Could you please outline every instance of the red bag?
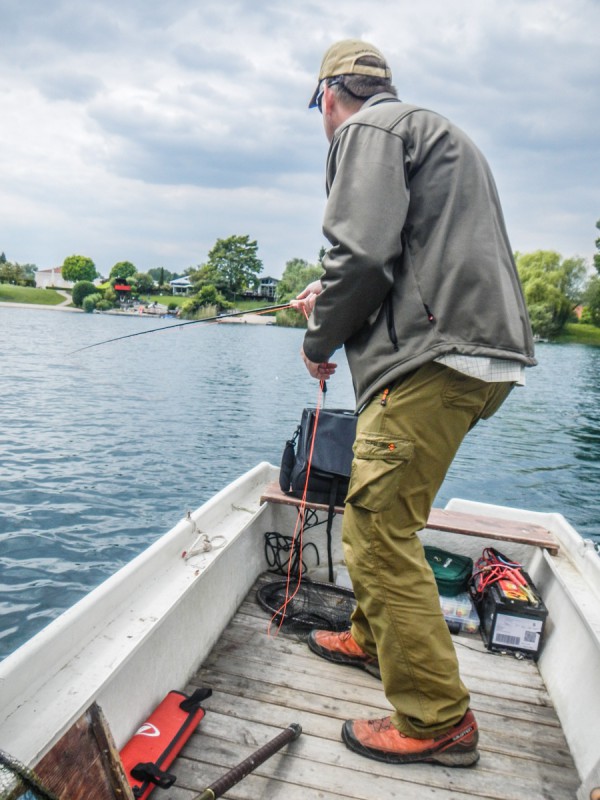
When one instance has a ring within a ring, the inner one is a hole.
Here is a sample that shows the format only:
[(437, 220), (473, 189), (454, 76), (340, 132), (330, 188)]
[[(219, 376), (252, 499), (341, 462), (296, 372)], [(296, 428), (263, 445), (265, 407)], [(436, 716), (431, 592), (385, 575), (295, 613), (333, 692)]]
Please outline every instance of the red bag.
[(211, 689), (198, 689), (190, 696), (174, 690), (169, 693), (119, 753), (127, 777), (135, 798), (145, 800), (156, 786), (167, 789), (175, 782), (176, 776), (166, 771), (206, 713), (199, 704), (213, 693)]

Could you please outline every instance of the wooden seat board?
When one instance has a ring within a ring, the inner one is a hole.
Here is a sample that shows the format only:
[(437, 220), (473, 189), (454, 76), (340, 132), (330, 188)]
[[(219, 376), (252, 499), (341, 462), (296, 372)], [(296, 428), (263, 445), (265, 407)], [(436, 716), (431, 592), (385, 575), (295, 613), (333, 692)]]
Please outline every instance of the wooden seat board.
[[(434, 508), (429, 515), (426, 528), (508, 542), (521, 543), (544, 548), (552, 555), (556, 555), (560, 547), (550, 532), (542, 526), (526, 522)], [(272, 482), (266, 488), (260, 500), (261, 504), (267, 502), (282, 505), (288, 505), (301, 509), (303, 500), (285, 494), (276, 482)], [(325, 504), (307, 502), (305, 507), (318, 511), (327, 511), (329, 507)], [(344, 514), (344, 506), (335, 506), (335, 514)]]

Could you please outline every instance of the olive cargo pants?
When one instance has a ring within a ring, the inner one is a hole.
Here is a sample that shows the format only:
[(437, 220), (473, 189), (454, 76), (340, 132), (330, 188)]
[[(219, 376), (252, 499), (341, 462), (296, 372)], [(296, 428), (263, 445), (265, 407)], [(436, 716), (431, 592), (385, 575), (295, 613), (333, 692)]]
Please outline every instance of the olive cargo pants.
[(385, 695), (395, 710), (391, 720), (400, 731), (414, 738), (427, 738), (445, 732), (462, 718), (469, 705), (469, 693), (460, 680), (456, 653), (442, 613), (435, 581), (416, 532), (425, 527), (435, 497), (466, 433), (481, 419), (488, 418), (498, 409), (513, 387), (513, 383), (485, 383), (432, 361), (398, 381), (385, 398), (382, 393), (375, 395), (359, 415), (349, 490), (346, 500), (342, 535), (347, 566), (358, 603), (352, 618), (352, 635), (365, 652), (378, 656)]

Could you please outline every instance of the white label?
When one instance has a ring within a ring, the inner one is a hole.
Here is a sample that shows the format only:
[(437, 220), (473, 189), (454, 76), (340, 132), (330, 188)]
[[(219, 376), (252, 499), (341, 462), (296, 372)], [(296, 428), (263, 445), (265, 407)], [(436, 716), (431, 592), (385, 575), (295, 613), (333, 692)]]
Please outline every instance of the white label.
[(494, 644), (517, 647), (528, 650), (537, 651), (543, 623), (543, 620), (508, 615), (498, 614), (494, 630), (492, 641)]

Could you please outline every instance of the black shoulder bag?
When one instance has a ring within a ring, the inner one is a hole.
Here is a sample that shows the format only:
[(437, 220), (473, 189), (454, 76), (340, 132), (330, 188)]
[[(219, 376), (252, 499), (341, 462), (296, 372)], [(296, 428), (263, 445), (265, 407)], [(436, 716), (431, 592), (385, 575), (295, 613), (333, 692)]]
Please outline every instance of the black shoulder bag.
[[(340, 409), (320, 409), (315, 435), (316, 408), (304, 408), (301, 421), (292, 438), (286, 442), (280, 469), (280, 488), (284, 493), (302, 498), (306, 486), (306, 501), (328, 505), (327, 535), (329, 564), (329, 579), (333, 582), (333, 572), (331, 558), (331, 530), (336, 506), (343, 505), (348, 490), (356, 431), (356, 415), (353, 411)], [(312, 447), (312, 457), (307, 487), (306, 480)]]

